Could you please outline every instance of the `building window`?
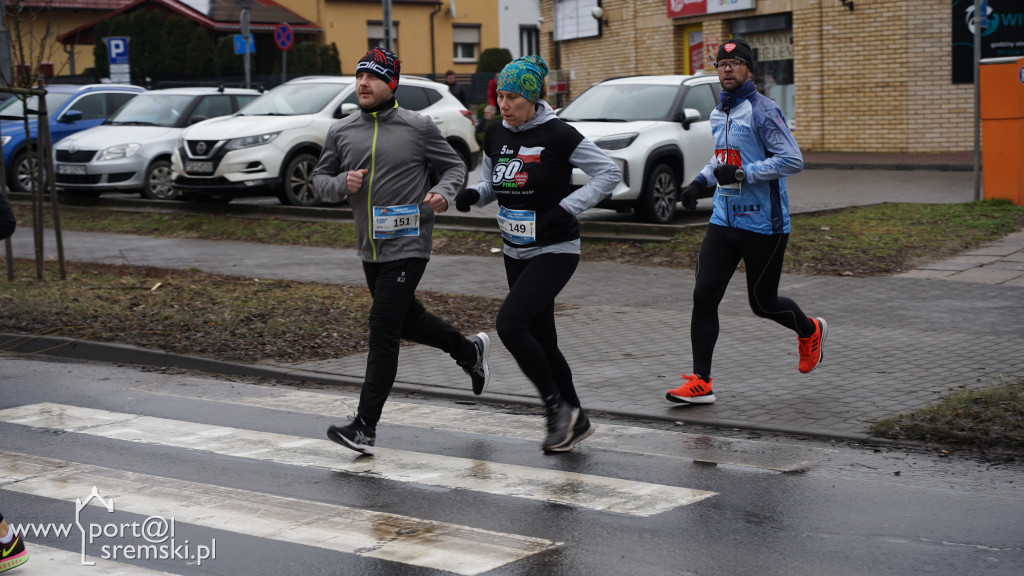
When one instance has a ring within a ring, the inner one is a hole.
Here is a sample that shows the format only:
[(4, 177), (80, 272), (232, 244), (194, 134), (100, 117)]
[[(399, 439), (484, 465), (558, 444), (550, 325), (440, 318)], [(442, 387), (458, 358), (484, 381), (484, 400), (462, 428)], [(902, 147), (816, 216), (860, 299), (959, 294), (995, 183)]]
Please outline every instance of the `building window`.
[(538, 27), (534, 26), (522, 26), (520, 29), (520, 56), (536, 55), (540, 55), (540, 33)]
[(592, 10), (600, 5), (599, 0), (555, 0), (554, 7), (554, 16), (555, 26), (553, 40), (559, 41), (598, 36), (600, 35), (599, 23), (591, 14)]
[(458, 25), (453, 27), (453, 60), (457, 63), (472, 63), (478, 60), (480, 41), (480, 25)]
[[(371, 50), (378, 47), (385, 47), (384, 28), (382, 21), (369, 21), (367, 24), (367, 49)], [(392, 46), (392, 51), (398, 53), (398, 21), (393, 21), (391, 34)]]

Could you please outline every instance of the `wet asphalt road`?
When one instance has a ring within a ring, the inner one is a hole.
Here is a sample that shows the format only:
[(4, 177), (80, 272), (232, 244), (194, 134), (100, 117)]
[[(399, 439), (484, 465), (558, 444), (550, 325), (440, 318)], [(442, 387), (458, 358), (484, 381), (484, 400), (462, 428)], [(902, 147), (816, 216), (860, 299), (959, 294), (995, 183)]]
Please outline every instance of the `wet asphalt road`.
[[(421, 575), (452, 573), (406, 560), (417, 557), (402, 546), (443, 547), (450, 530), (390, 532), (380, 515), (399, 515), (483, 532), (455, 539), (454, 548), (489, 557), (495, 534), (538, 539), (545, 548), (475, 573), (470, 562), (462, 573), (572, 575), (902, 575), (1019, 574), (1024, 562), (1024, 500), (1020, 493), (1021, 465), (982, 463), (961, 456), (619, 420), (595, 419), (599, 432), (571, 453), (554, 456), (540, 453), (541, 416), (525, 408), (475, 405), (418, 397), (393, 397), (378, 432), (378, 445), (385, 453), (373, 461), (325, 441), (323, 429), (349, 414), (331, 406), (354, 405), (354, 390), (308, 388), (32, 357), (2, 356), (0, 415), (0, 511), (14, 523), (72, 523), (75, 497), (86, 498), (93, 486), (118, 504), (112, 515), (93, 505), (83, 514), (87, 524), (143, 522), (149, 515), (176, 516), (177, 539), (208, 546), (216, 540), (216, 557), (198, 566), (194, 561), (142, 559), (82, 568), (85, 574), (135, 574), (130, 567), (175, 574), (279, 575), (284, 574)], [(26, 538), (40, 553), (16, 574), (72, 574), (81, 541), (51, 536)], [(647, 487), (631, 498), (638, 510), (608, 511), (601, 499), (626, 488), (611, 483), (605, 492), (589, 487), (594, 480)], [(368, 523), (350, 511), (372, 514), (367, 530), (379, 544), (345, 552), (352, 536), (332, 533)], [(506, 493), (496, 488), (503, 466), (525, 471), (529, 479)], [(139, 538), (98, 538), (87, 549), (94, 560), (106, 546), (138, 544)], [(468, 483), (456, 489), (448, 486), (434, 466), (451, 469)], [(690, 504), (675, 501), (685, 489), (712, 493)], [(400, 480), (382, 464), (392, 460), (416, 478)], [(536, 485), (553, 473), (557, 490), (535, 494)], [(462, 425), (478, 417), (484, 428), (471, 431)], [(43, 463), (32, 475), (26, 472), (33, 457)], [(156, 504), (161, 488), (170, 493), (162, 508)], [(403, 420), (402, 407), (422, 410)]]

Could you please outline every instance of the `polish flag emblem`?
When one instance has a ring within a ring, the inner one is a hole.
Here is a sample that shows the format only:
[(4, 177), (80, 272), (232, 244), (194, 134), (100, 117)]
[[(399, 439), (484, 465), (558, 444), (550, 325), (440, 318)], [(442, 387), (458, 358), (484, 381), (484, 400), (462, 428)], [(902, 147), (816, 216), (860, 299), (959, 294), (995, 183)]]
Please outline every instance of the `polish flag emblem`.
[(544, 149), (542, 145), (541, 147), (521, 147), (516, 157), (520, 159), (525, 163), (540, 163), (540, 156)]

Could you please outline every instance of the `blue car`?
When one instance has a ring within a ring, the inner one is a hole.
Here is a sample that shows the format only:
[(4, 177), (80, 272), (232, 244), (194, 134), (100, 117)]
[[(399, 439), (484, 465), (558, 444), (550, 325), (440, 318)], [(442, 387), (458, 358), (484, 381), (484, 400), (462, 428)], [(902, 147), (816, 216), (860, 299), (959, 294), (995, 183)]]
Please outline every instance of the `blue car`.
[[(78, 85), (65, 85), (55, 84), (47, 87), (46, 104), (48, 113), (51, 142), (55, 144), (68, 135), (100, 125), (124, 104), (146, 89), (137, 86), (108, 84)], [(24, 122), (25, 102), (19, 98), (10, 98), (0, 103), (0, 142), (5, 172), (10, 190), (21, 192), (32, 190), (32, 175), (37, 166), (38, 154), (33, 152), (31, 163), (28, 155), (29, 145), (34, 146), (38, 136), (38, 116), (29, 115), (29, 137), (26, 138)], [(27, 102), (28, 110), (38, 110), (38, 97), (32, 95)]]

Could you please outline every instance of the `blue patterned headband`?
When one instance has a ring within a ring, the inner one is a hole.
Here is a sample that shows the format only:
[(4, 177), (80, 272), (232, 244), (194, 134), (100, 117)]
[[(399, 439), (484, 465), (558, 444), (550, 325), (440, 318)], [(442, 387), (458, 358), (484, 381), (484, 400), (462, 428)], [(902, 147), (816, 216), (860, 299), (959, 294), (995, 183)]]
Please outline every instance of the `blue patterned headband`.
[(518, 58), (509, 63), (502, 69), (497, 82), (497, 90), (519, 93), (530, 101), (534, 103), (538, 100), (543, 84), (548, 73), (548, 68), (545, 62), (539, 56), (531, 55), (524, 57)]

